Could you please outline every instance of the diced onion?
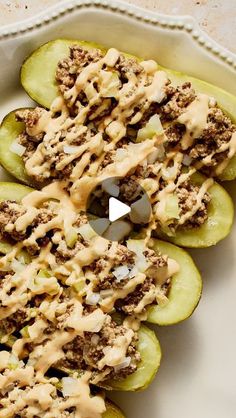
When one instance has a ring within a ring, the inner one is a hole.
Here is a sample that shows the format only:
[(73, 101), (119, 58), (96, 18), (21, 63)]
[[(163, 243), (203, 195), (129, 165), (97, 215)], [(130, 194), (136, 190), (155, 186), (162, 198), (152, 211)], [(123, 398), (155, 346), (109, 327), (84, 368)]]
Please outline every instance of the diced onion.
[(116, 366), (114, 368), (115, 372), (117, 372), (124, 368), (129, 367), (129, 366), (131, 362), (131, 357), (125, 357), (124, 361)]
[(192, 158), (190, 156), (186, 155), (183, 156), (183, 162), (182, 160), (183, 164), (183, 165), (188, 166), (190, 166), (192, 162)]
[(163, 178), (168, 180), (173, 179), (176, 177), (177, 173), (177, 168), (176, 166), (172, 166), (172, 167), (163, 168), (162, 171), (162, 176)]
[(75, 154), (80, 148), (79, 146), (65, 145), (63, 148), (64, 153), (67, 154)]
[(77, 396), (78, 394), (78, 388), (77, 381), (75, 378), (69, 377), (64, 377), (61, 379), (62, 385), (62, 393), (64, 397), (69, 396)]
[(124, 266), (119, 266), (114, 269), (112, 273), (116, 277), (116, 281), (119, 282), (129, 277), (130, 271), (127, 265), (122, 265)]
[(11, 267), (12, 269), (15, 273), (19, 273), (23, 271), (25, 268), (25, 264), (24, 264), (19, 261), (15, 259), (13, 259), (11, 263)]
[(150, 263), (148, 263), (144, 255), (143, 254), (144, 249), (145, 251), (145, 247), (144, 240), (139, 240), (131, 239), (127, 241), (127, 246), (129, 250), (135, 252), (136, 256), (137, 256), (135, 266), (137, 270), (141, 272), (145, 272), (148, 268), (150, 265)]
[(148, 197), (145, 193), (142, 197), (131, 204), (131, 211), (130, 215), (129, 215), (132, 222), (136, 224), (145, 224), (149, 222), (151, 214), (151, 210), (152, 210), (150, 202)]
[(98, 293), (93, 293), (89, 294), (86, 298), (86, 303), (89, 305), (94, 305), (98, 304), (98, 303), (100, 300), (100, 294)]
[(106, 85), (104, 85), (102, 93), (102, 96), (105, 97), (109, 98), (110, 97), (116, 97), (117, 94), (121, 84), (120, 81), (119, 77), (117, 73), (113, 72), (109, 78), (109, 80), (104, 80)]
[(10, 148), (9, 148), (12, 153), (16, 154), (21, 157), (24, 153), (26, 151), (26, 147), (23, 146), (16, 141), (15, 141), (11, 144)]
[(129, 277), (130, 279), (131, 277), (131, 279), (137, 275), (138, 271), (138, 267), (136, 265), (130, 270)]

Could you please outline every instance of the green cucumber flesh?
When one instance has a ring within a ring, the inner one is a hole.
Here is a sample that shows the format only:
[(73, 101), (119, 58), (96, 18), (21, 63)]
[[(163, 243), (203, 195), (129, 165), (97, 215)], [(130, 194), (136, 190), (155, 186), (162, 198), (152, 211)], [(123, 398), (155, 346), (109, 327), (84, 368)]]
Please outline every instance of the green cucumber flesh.
[(24, 183), (30, 185), (32, 184), (32, 182), (25, 172), (25, 168), (24, 163), (21, 157), (10, 150), (11, 144), (15, 141), (19, 134), (23, 133), (24, 127), (24, 123), (16, 121), (15, 114), (16, 111), (12, 111), (4, 118), (1, 124), (0, 129), (0, 164), (11, 174), (19, 180)]
[(148, 310), (148, 322), (154, 323), (160, 325), (172, 325), (187, 319), (193, 313), (199, 302), (202, 290), (202, 280), (200, 274), (191, 257), (186, 251), (172, 244), (160, 240), (156, 240), (153, 249), (167, 255), (178, 262), (180, 271), (172, 277), (170, 290), (168, 296), (168, 302), (164, 305), (153, 305)]

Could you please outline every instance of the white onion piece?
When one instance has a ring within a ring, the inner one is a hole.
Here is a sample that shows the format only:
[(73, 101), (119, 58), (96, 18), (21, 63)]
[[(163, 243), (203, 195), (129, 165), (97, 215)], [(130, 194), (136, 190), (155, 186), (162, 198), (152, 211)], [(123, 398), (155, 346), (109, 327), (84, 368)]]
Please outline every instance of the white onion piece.
[(177, 173), (177, 168), (176, 166), (172, 166), (172, 167), (163, 168), (162, 174), (163, 172), (163, 178), (166, 179), (174, 179), (176, 177)]
[(131, 357), (125, 357), (124, 361), (116, 366), (114, 368), (115, 372), (117, 372), (122, 369), (128, 367), (129, 367), (129, 366), (131, 362)]
[(138, 271), (138, 269), (136, 265), (130, 270), (129, 276), (128, 277), (132, 279), (133, 278), (137, 275)]
[(10, 149), (10, 151), (19, 156), (22, 156), (26, 150), (26, 147), (23, 146), (16, 141), (13, 141), (11, 145), (9, 149)]
[(70, 377), (64, 377), (61, 379), (62, 385), (62, 393), (64, 397), (69, 396), (77, 396), (78, 394), (78, 390), (77, 379)]
[(15, 259), (13, 259), (11, 263), (11, 267), (12, 269), (15, 273), (19, 273), (23, 271), (25, 267), (25, 264), (24, 264), (19, 261)]
[(130, 271), (127, 265), (122, 265), (124, 266), (119, 266), (114, 269), (112, 273), (116, 277), (116, 281), (120, 282), (120, 281), (125, 279), (129, 277)]
[(64, 153), (67, 154), (75, 154), (80, 148), (79, 146), (65, 145), (63, 148)]
[(92, 293), (88, 295), (87, 295), (86, 299), (86, 303), (90, 305), (95, 305), (99, 302), (100, 298), (100, 294), (98, 293)]
[(186, 155), (184, 155), (183, 160), (183, 165), (188, 166), (190, 166), (192, 162), (192, 158), (190, 156)]

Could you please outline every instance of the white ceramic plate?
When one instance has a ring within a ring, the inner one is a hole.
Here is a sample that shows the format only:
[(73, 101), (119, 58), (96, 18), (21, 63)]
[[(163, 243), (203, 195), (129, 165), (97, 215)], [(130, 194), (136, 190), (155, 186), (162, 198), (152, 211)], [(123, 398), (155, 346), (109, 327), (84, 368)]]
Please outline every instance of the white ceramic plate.
[[(203, 275), (204, 283), (203, 297), (197, 310), (189, 320), (176, 326), (165, 328), (155, 328), (163, 348), (163, 361), (157, 377), (149, 389), (142, 393), (128, 394), (117, 393), (111, 395), (124, 410), (128, 418), (236, 418), (236, 381), (235, 377), (236, 363), (236, 264), (235, 256), (236, 246), (236, 228), (230, 236), (215, 248), (191, 251)], [(113, 1), (88, 1), (66, 1), (58, 7), (52, 8), (30, 20), (14, 25), (7, 26), (0, 29), (0, 118), (12, 109), (31, 103), (19, 84), (19, 70), (22, 62), (30, 52), (43, 43), (59, 37), (67, 37), (94, 41), (148, 58), (155, 58), (162, 64), (191, 74), (220, 86), (236, 94), (236, 56), (218, 45), (200, 30), (194, 20), (189, 17), (168, 17)], [(235, 182), (228, 186), (235, 201)], [(6, 174), (2, 172), (2, 178), (6, 178)]]

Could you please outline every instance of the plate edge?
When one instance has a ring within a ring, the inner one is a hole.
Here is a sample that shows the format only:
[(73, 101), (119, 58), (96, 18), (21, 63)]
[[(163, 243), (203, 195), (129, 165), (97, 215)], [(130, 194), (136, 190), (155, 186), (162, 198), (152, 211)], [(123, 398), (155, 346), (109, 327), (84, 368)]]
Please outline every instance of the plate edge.
[(3, 26), (0, 30), (0, 42), (9, 39), (13, 39), (47, 25), (63, 16), (68, 15), (79, 9), (95, 7), (94, 8), (107, 10), (116, 14), (125, 14), (128, 18), (133, 19), (151, 26), (157, 26), (167, 30), (177, 30), (186, 32), (193, 40), (196, 43), (214, 57), (219, 59), (236, 71), (236, 54), (230, 51), (226, 48), (220, 45), (201, 29), (194, 17), (190, 16), (182, 16), (180, 15), (174, 16), (163, 14), (143, 8), (118, 0), (64, 0), (62, 3), (53, 5), (45, 10), (47, 11), (37, 13), (34, 17), (15, 23)]

